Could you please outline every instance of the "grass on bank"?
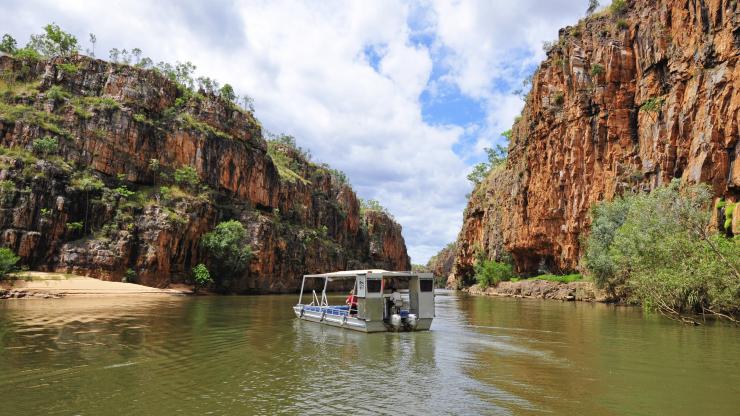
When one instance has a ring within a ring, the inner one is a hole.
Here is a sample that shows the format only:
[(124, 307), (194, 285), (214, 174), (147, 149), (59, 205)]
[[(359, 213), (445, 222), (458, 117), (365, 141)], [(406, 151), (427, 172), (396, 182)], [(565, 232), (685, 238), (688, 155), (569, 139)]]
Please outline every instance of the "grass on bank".
[(514, 282), (528, 280), (542, 280), (556, 282), (565, 283), (569, 283), (584, 280), (584, 276), (579, 273), (575, 273), (573, 274), (561, 275), (549, 274), (545, 274), (537, 276), (526, 278), (512, 278), (511, 281)]
[(496, 286), (499, 282), (508, 281), (516, 282), (528, 280), (541, 280), (564, 283), (569, 283), (582, 280), (585, 278), (579, 273), (563, 275), (547, 274), (526, 278), (519, 277), (514, 274), (512, 265), (504, 262), (498, 262), (493, 260), (489, 260), (479, 257), (476, 261), (474, 268), (475, 270), (475, 278), (481, 287)]

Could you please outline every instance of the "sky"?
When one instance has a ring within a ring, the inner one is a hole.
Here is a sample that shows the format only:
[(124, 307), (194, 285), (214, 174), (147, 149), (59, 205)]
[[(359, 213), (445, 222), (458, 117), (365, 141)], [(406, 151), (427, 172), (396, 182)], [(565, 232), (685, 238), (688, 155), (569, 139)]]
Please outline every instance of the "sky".
[(359, 197), (379, 200), (400, 222), (412, 262), (422, 264), (459, 234), (467, 196), (473, 188), (466, 178), (473, 165), (486, 159), (484, 148), (506, 143), (501, 133), (509, 129), (524, 105), (517, 91), (543, 58), (542, 42), (556, 40), (559, 28), (574, 24), (584, 15), (588, 0), (456, 1), (452, 0), (294, 1), (234, 1), (160, 0), (156, 1), (0, 0), (0, 33), (11, 33), (22, 46), (47, 23), (54, 22), (79, 38), (82, 50), (89, 49), (88, 33), (96, 34), (96, 57), (107, 59), (110, 48), (140, 49), (155, 62), (192, 61), (197, 67), (196, 76), (207, 76), (232, 85), (238, 94), (253, 97), (257, 117), (268, 132), (293, 135), (301, 147), (309, 149), (315, 161), (324, 162), (345, 172)]

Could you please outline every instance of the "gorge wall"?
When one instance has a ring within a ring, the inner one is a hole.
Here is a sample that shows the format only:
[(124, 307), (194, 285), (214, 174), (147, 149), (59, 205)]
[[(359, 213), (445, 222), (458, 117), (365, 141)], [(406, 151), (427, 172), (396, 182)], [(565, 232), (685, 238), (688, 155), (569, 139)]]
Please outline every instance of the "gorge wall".
[[(511, 255), (517, 272), (530, 274), (545, 270), (556, 273), (576, 270), (583, 246), (581, 242), (589, 227), (589, 209), (597, 202), (630, 191), (648, 191), (678, 178), (683, 182), (704, 182), (711, 186), (716, 196), (735, 201), (740, 195), (740, 171), (738, 137), (740, 98), (740, 2), (733, 0), (627, 0), (625, 10), (607, 11), (583, 19), (578, 25), (561, 29), (558, 41), (550, 49), (545, 60), (535, 72), (523, 112), (514, 124), (507, 164), (494, 169), (473, 192), (465, 212), (463, 226), (458, 238), (454, 269), (448, 283), (453, 286), (470, 281), (476, 254), (495, 259)], [(740, 233), (740, 215), (733, 219), (733, 233)]]
[[(254, 255), (247, 271), (221, 283), (222, 289), (232, 292), (295, 292), (303, 273), (342, 269), (380, 268), (404, 270), (411, 268), (400, 226), (383, 212), (361, 210), (358, 199), (343, 176), (323, 165), (313, 163), (287, 145), (274, 147), (284, 166), (280, 166), (270, 155), (259, 123), (252, 114), (212, 94), (187, 92), (159, 72), (78, 56), (42, 61), (22, 60), (0, 55), (0, 242), (21, 256), (22, 264), (33, 269), (77, 273), (108, 280), (119, 280), (127, 273), (136, 273), (139, 283), (162, 287), (172, 282), (188, 281), (192, 266), (210, 260), (199, 244), (201, 236), (223, 220), (239, 220), (247, 230)], [(58, 150), (51, 156), (30, 152), (35, 141), (48, 136), (58, 142)], [(187, 186), (173, 180), (176, 170), (186, 166), (194, 167), (198, 182)]]

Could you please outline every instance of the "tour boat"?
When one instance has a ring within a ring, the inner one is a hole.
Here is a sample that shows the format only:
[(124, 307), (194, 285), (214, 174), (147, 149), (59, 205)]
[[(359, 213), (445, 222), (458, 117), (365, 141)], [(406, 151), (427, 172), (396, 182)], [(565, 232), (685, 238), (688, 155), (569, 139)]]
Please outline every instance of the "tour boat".
[[(376, 270), (352, 270), (328, 273), (304, 275), (298, 302), (293, 308), (298, 319), (364, 332), (405, 331), (429, 330), (435, 313), (434, 306), (434, 281), (432, 273), (422, 273)], [(327, 287), (331, 281), (349, 281), (354, 280), (353, 292), (355, 299), (348, 298), (345, 305), (330, 305), (327, 298)], [(316, 290), (312, 290), (311, 303), (303, 303), (304, 288), (308, 279), (323, 279), (321, 295), (317, 295)]]

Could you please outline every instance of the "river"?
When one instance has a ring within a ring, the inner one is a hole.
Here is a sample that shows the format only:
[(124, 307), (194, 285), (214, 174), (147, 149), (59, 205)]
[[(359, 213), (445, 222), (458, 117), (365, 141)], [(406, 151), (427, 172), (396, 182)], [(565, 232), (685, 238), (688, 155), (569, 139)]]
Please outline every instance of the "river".
[(12, 300), (0, 302), (0, 389), (3, 393), (2, 414), (44, 415), (203, 414), (443, 414), (740, 415), (740, 329), (726, 325), (689, 327), (655, 316), (644, 316), (640, 309), (596, 304), (476, 297), (440, 290), (437, 297), (437, 316), (430, 332), (363, 334), (296, 320), (290, 308), (295, 296), (164, 298), (71, 298), (55, 300)]

